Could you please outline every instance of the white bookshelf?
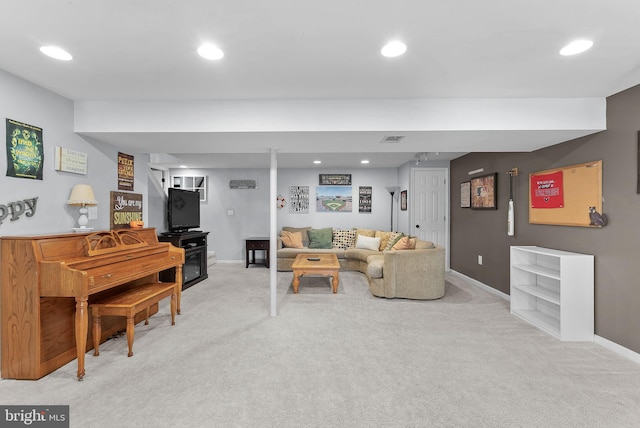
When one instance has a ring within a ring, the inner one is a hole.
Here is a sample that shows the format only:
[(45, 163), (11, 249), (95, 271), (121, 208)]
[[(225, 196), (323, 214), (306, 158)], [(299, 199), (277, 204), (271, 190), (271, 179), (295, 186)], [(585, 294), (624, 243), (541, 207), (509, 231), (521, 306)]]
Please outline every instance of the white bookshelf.
[(510, 297), (511, 313), (523, 319), (563, 341), (592, 341), (594, 336), (594, 256), (532, 246), (512, 246), (510, 252)]

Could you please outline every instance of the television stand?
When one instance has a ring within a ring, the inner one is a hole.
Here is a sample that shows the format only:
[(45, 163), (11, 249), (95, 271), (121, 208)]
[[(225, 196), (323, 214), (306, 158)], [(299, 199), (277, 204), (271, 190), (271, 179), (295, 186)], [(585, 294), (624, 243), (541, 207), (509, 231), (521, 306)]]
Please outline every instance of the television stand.
[[(161, 242), (168, 242), (177, 247), (185, 249), (185, 263), (183, 267), (183, 285), (182, 289), (184, 290), (208, 278), (207, 267), (207, 236), (209, 232), (195, 231), (189, 231), (185, 232), (166, 232), (161, 234), (157, 239)], [(171, 279), (174, 272), (169, 270), (161, 273), (160, 280), (164, 281), (165, 276)]]

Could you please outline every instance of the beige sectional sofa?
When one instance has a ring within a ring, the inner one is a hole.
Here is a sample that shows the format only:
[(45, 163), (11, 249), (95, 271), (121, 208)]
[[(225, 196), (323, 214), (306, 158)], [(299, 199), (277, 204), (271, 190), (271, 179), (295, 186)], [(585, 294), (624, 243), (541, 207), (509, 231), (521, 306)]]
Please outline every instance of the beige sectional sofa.
[[(358, 232), (371, 234), (372, 230), (352, 229), (353, 243), (343, 239), (338, 241), (334, 228), (333, 248), (309, 248), (310, 242), (306, 233), (313, 228), (298, 228), (284, 227), (283, 232), (301, 232), (303, 248), (293, 248), (284, 246), (282, 238), (278, 238), (277, 271), (292, 271), (292, 265), (296, 256), (302, 253), (308, 254), (327, 253), (336, 254), (342, 271), (359, 271), (366, 275), (372, 294), (379, 297), (392, 298), (425, 299), (438, 299), (445, 295), (445, 248), (415, 238), (415, 249), (373, 249), (357, 248)], [(372, 231), (382, 236), (390, 232)]]

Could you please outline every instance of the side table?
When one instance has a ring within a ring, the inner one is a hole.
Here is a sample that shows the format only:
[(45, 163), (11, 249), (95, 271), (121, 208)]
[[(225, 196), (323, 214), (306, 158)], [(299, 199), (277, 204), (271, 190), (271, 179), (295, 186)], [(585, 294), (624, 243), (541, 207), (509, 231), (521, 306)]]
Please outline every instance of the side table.
[[(252, 237), (246, 239), (246, 252), (245, 256), (246, 262), (246, 268), (248, 268), (249, 264), (256, 264), (255, 253), (256, 250), (263, 250), (265, 253), (265, 265), (268, 269), (269, 265), (269, 253), (270, 241), (268, 237)], [(252, 257), (250, 260), (250, 253), (251, 252)]]

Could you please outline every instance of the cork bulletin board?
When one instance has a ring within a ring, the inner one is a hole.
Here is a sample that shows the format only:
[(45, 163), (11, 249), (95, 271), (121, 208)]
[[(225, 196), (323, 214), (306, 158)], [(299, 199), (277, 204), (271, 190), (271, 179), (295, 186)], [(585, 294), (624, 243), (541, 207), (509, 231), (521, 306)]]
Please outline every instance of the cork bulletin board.
[(597, 212), (602, 213), (602, 160), (536, 172), (529, 174), (529, 222), (533, 224), (541, 224), (592, 227), (590, 217), (590, 207), (594, 207)]

